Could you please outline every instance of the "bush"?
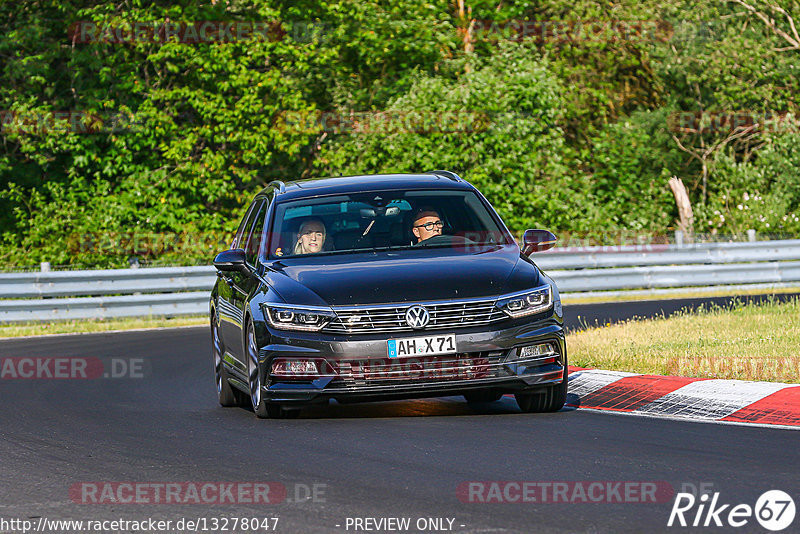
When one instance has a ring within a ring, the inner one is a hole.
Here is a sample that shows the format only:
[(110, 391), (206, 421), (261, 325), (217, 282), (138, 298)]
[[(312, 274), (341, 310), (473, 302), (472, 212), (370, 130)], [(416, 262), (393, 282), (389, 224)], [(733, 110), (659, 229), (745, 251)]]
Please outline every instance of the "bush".
[(792, 131), (765, 136), (764, 144), (751, 159), (740, 161), (736, 154), (730, 149), (718, 153), (710, 168), (710, 192), (708, 202), (697, 207), (698, 228), (723, 233), (743, 234), (750, 228), (763, 233), (796, 235), (800, 230), (800, 141), (800, 134)]
[(591, 194), (595, 203), (602, 208), (602, 216), (596, 223), (615, 229), (655, 233), (662, 232), (674, 222), (677, 215), (674, 198), (667, 184), (670, 177), (682, 171), (684, 155), (680, 152), (667, 131), (667, 119), (671, 110), (664, 108), (654, 111), (639, 111), (617, 122), (606, 125), (599, 135), (592, 140), (591, 153), (585, 155), (585, 159), (592, 162), (592, 179)]

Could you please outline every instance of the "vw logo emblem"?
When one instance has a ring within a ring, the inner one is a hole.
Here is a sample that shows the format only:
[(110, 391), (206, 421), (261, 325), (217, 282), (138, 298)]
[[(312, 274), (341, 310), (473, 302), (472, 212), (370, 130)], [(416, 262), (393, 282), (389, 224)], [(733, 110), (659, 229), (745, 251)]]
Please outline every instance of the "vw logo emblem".
[(406, 311), (405, 318), (407, 324), (413, 328), (423, 328), (428, 325), (430, 318), (428, 310), (424, 307), (420, 305), (413, 305)]

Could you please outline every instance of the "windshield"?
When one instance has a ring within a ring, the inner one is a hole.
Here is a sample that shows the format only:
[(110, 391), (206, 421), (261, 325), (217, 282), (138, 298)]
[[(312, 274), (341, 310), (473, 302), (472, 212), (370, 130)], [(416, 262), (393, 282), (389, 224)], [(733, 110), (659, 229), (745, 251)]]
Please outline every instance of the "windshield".
[(423, 247), (456, 247), (471, 252), (513, 242), (510, 236), (501, 228), (475, 193), (470, 191), (379, 191), (306, 199), (279, 203), (276, 207), (268, 254), (270, 259), (293, 256), (409, 249)]

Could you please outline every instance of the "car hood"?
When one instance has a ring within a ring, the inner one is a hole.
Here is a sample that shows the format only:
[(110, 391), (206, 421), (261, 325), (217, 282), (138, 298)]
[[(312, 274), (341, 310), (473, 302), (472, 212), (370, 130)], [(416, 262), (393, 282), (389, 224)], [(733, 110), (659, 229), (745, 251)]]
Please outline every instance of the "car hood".
[(440, 249), (412, 250), (366, 254), (328, 255), (305, 258), (296, 258), (273, 263), (267, 274), (268, 281), (286, 302), (294, 304), (343, 306), (350, 305), (489, 297), (535, 287), (539, 282), (539, 270), (526, 258), (521, 257), (518, 246), (511, 245), (469, 254)]

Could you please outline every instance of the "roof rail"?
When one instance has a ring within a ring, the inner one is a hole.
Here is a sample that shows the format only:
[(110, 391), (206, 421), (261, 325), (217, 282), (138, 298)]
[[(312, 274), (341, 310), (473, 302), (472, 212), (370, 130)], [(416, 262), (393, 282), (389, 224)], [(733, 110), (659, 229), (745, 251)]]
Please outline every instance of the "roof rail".
[(279, 193), (283, 193), (285, 191), (286, 187), (284, 182), (279, 180), (274, 180), (268, 184), (268, 187), (273, 187), (277, 188)]
[(426, 174), (434, 174), (443, 176), (457, 182), (462, 181), (459, 175), (451, 171), (445, 170), (434, 170), (430, 171), (426, 171)]

